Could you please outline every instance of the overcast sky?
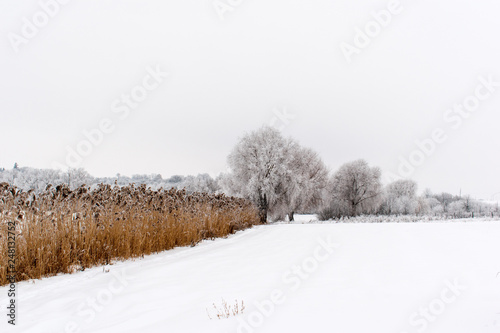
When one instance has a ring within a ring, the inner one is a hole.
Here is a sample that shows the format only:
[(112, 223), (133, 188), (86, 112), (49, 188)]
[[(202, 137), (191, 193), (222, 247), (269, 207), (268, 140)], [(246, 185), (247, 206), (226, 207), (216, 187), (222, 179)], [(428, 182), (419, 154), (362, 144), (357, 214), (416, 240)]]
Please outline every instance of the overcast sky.
[[(0, 140), (0, 166), (10, 168), (15, 164), (43, 168), (67, 165), (68, 149), (85, 152), (79, 164), (95, 176), (113, 176), (117, 174), (159, 173), (163, 175), (208, 173), (215, 175), (226, 170), (226, 157), (241, 135), (267, 124), (279, 127), (284, 134), (317, 151), (332, 170), (351, 160), (363, 158), (386, 173), (416, 179), (421, 190), (428, 187), (436, 192), (469, 193), (478, 198), (489, 198), (500, 191), (500, 87), (494, 83), (500, 81), (500, 5), (498, 0), (469, 1), (459, 0), (402, 0), (399, 5), (390, 1), (314, 0), (220, 0), (145, 1), (117, 0), (74, 0), (56, 7), (50, 1), (0, 0)], [(93, 143), (88, 142), (83, 132), (100, 127), (101, 138), (94, 130)], [(471, 111), (446, 111), (465, 102)], [(436, 130), (441, 142), (428, 143)], [(372, 13), (383, 11), (378, 18), (382, 24), (376, 22)], [(40, 3), (48, 3), (46, 9), (51, 15), (44, 14)], [(366, 29), (372, 37), (360, 35), (359, 31)], [(419, 149), (415, 140), (428, 142)]]

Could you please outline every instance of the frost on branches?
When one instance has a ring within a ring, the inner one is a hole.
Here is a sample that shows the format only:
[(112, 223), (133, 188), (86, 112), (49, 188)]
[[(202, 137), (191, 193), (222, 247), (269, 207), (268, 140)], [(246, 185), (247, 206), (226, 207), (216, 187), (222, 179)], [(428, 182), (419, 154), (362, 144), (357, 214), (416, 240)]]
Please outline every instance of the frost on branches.
[(291, 221), (296, 211), (305, 210), (320, 203), (322, 190), (326, 183), (328, 171), (319, 157), (313, 150), (302, 147), (292, 139), (283, 137), (278, 130), (268, 127), (263, 127), (258, 130), (244, 136), (233, 149), (228, 158), (231, 173), (224, 177), (224, 188), (231, 194), (241, 196), (252, 200), (258, 207), (260, 214), (261, 222), (266, 222), (269, 213), (274, 219), (282, 218), (287, 213)]

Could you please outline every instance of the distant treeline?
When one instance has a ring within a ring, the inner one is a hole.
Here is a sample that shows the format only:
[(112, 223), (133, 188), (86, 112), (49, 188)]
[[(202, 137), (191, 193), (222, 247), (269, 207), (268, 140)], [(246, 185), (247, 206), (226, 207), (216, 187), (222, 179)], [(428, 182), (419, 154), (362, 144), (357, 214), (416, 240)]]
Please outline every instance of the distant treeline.
[(43, 192), (49, 184), (56, 186), (62, 184), (68, 185), (69, 189), (76, 189), (82, 185), (86, 185), (95, 188), (98, 184), (126, 186), (134, 183), (138, 185), (144, 184), (154, 190), (162, 188), (167, 189), (173, 188), (180, 189), (186, 189), (187, 192), (195, 192), (216, 193), (221, 192), (218, 184), (218, 180), (213, 178), (207, 174), (200, 174), (196, 176), (191, 176), (175, 175), (168, 178), (164, 178), (159, 174), (125, 176), (118, 174), (114, 177), (94, 177), (82, 168), (64, 171), (49, 169), (40, 169), (28, 167), (19, 167), (17, 164), (11, 169), (0, 168), (0, 182), (6, 182), (19, 188), (25, 191), (32, 190), (36, 192)]

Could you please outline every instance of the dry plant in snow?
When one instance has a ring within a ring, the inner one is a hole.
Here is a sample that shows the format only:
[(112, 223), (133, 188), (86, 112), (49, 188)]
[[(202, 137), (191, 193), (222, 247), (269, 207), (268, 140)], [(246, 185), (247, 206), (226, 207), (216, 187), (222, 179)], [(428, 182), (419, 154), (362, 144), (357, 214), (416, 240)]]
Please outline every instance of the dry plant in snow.
[(220, 194), (192, 193), (175, 189), (154, 191), (144, 185), (137, 187), (133, 185), (123, 187), (100, 184), (96, 189), (92, 190), (84, 185), (72, 191), (64, 184), (56, 187), (49, 185), (44, 192), (36, 194), (32, 191), (25, 192), (7, 183), (0, 183), (0, 285), (6, 285), (6, 269), (8, 257), (7, 226), (8, 221), (16, 221), (16, 261), (17, 281), (64, 273), (70, 273), (97, 265), (109, 264), (116, 260), (138, 257), (180, 246), (195, 245), (202, 240), (225, 236), (259, 223), (258, 213), (253, 205), (249, 201)]
[(245, 308), (244, 301), (239, 302), (236, 299), (232, 305), (228, 303), (222, 298), (221, 305), (217, 306), (214, 302), (212, 305), (213, 310), (206, 309), (208, 317), (211, 319), (216, 318), (220, 319), (227, 318), (232, 316), (236, 316), (243, 313)]

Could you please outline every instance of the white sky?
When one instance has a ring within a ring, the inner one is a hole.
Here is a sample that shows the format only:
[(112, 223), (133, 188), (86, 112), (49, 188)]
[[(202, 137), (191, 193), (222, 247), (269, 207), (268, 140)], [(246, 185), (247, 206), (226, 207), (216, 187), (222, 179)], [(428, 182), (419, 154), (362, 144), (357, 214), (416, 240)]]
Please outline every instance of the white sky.
[[(333, 170), (352, 159), (363, 158), (387, 172), (397, 173), (401, 155), (406, 158), (417, 148), (414, 141), (429, 138), (434, 129), (442, 128), (449, 137), (409, 176), (418, 182), (421, 189), (468, 193), (479, 198), (489, 198), (500, 191), (500, 86), (456, 130), (442, 118), (447, 109), (473, 95), (479, 83), (478, 76), (491, 76), (500, 82), (500, 2), (493, 0), (476, 1), (452, 0), (401, 0), (402, 11), (348, 63), (340, 48), (342, 42), (353, 44), (356, 27), (362, 28), (373, 19), (370, 13), (387, 7), (389, 1), (350, 1), (244, 0), (220, 20), (211, 0), (164, 1), (99, 0), (71, 1), (60, 9), (38, 33), (15, 51), (9, 39), (10, 32), (22, 36), (23, 17), (31, 20), (41, 9), (39, 1), (0, 1), (0, 166), (11, 168), (13, 164), (46, 168), (65, 161), (67, 146), (74, 148), (85, 138), (81, 132), (97, 127), (102, 119), (109, 118), (115, 126), (80, 164), (95, 176), (112, 176), (116, 174), (159, 173), (165, 177), (175, 174), (218, 173), (226, 169), (226, 157), (241, 135), (271, 122), (276, 108), (285, 108), (296, 117), (283, 127), (283, 133), (316, 150)], [(124, 119), (112, 111), (112, 103), (141, 83), (149, 67), (158, 66), (170, 75)]]

